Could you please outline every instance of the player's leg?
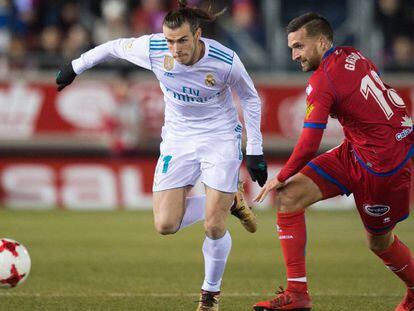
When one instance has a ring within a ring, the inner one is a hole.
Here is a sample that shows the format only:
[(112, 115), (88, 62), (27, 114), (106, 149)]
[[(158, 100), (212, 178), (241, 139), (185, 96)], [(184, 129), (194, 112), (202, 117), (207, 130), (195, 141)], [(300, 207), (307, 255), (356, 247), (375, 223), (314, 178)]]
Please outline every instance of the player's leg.
[(199, 162), (195, 159), (195, 145), (186, 140), (176, 139), (163, 140), (160, 148), (161, 154), (158, 161), (154, 175), (153, 194), (153, 206), (155, 227), (158, 232), (162, 234), (170, 234), (174, 233), (180, 229), (203, 219), (205, 214), (205, 196), (187, 197), (188, 191), (195, 183), (201, 174)]
[(186, 197), (185, 206), (185, 212), (182, 220), (180, 224), (179, 229), (180, 230), (193, 224), (203, 220), (205, 219), (205, 214), (206, 196), (204, 195), (198, 195), (200, 196), (196, 196)]
[(304, 174), (298, 173), (289, 180), (284, 188), (279, 191), (276, 198), (277, 214), (277, 229), (286, 268), (287, 282), (287, 287), (286, 292), (282, 289), (274, 299), (255, 303), (254, 310), (289, 310), (311, 310), (311, 302), (307, 290), (306, 267), (305, 257), (306, 237), (305, 208), (315, 202), (321, 200), (323, 196), (317, 184), (310, 178)]
[[(379, 257), (388, 268), (399, 278), (404, 282), (407, 288), (407, 293), (403, 300), (396, 310), (400, 311), (409, 310), (414, 310), (414, 258), (409, 248), (393, 233), (393, 229), (396, 225), (398, 221), (405, 219), (409, 213), (409, 204), (411, 172), (411, 163), (409, 163), (392, 177), (385, 177), (367, 176), (366, 179), (370, 185), (369, 189), (360, 188), (361, 190), (356, 190), (354, 194), (358, 209), (367, 231), (367, 239), (370, 250)], [(382, 189), (387, 189), (386, 193)]]
[(221, 283), (225, 267), (232, 243), (230, 234), (227, 230), (226, 226), (226, 222), (237, 191), (238, 183), (239, 171), (242, 158), (240, 147), (241, 143), (240, 139), (235, 132), (235, 138), (229, 138), (215, 137), (211, 139), (206, 138), (206, 141), (201, 141), (198, 150), (199, 159), (201, 164), (201, 181), (205, 185), (207, 201), (206, 201), (205, 238), (202, 249), (204, 257), (205, 271), (205, 277), (202, 285), (200, 302), (197, 310), (210, 311), (218, 310), (218, 302)]
[(227, 230), (226, 225), (226, 221), (230, 211), (230, 208), (234, 200), (234, 193), (225, 193), (206, 186), (206, 194), (207, 198), (206, 207), (205, 232), (206, 236), (202, 248), (204, 257), (205, 275), (201, 290), (200, 304), (197, 310), (216, 310), (218, 306), (221, 284), (226, 264), (231, 248), (232, 242), (230, 234)]
[(154, 225), (158, 233), (163, 234), (172, 234), (178, 231), (181, 222), (185, 213), (186, 197), (188, 187), (179, 188), (161, 191), (157, 191), (153, 193), (153, 203)]
[(375, 253), (394, 274), (404, 282), (407, 288), (407, 292), (403, 300), (395, 310), (398, 311), (403, 311), (414, 310), (414, 258), (409, 248), (402, 242), (401, 242), (397, 236), (393, 234), (393, 230), (381, 235), (374, 235), (368, 232), (367, 233), (368, 244), (370, 249)]
[(227, 217), (234, 198), (234, 193), (224, 193), (206, 186), (207, 203), (206, 204), (206, 214), (205, 225), (204, 225), (206, 237), (203, 246), (203, 252), (205, 260), (205, 279), (202, 288), (203, 290), (216, 292), (220, 290), (221, 281), (228, 255), (231, 248), (231, 237), (226, 226)]
[[(182, 229), (205, 219), (206, 195), (192, 196), (188, 196), (185, 193), (184, 214), (182, 217), (182, 210), (183, 204), (181, 187), (180, 189), (166, 190), (167, 191), (154, 192), (154, 218), (157, 231), (162, 234), (169, 234), (174, 233)], [(242, 182), (239, 182), (238, 192), (236, 193), (234, 201), (231, 208), (231, 214), (238, 218), (246, 230), (253, 233), (257, 230), (256, 217), (244, 198), (244, 190)], [(179, 222), (178, 228), (177, 226), (177, 222)]]
[(385, 265), (405, 283), (408, 289), (414, 290), (414, 260), (410, 250), (392, 231), (386, 233), (381, 235), (374, 235), (368, 232), (367, 233), (368, 246), (376, 255), (382, 259)]
[(346, 171), (342, 165), (343, 162), (339, 160), (342, 146), (332, 151), (321, 155), (315, 159), (297, 174), (290, 179), (283, 188), (279, 190), (276, 197), (277, 215), (277, 222), (278, 234), (286, 267), (287, 283), (287, 287), (285, 291), (281, 290), (274, 299), (257, 303), (254, 307), (255, 310), (311, 310), (311, 301), (307, 289), (306, 262), (305, 258), (306, 236), (305, 208), (318, 201), (349, 192), (338, 180), (341, 180), (344, 172)]
[(305, 261), (306, 233), (305, 208), (323, 198), (323, 196), (317, 184), (310, 178), (302, 173), (298, 173), (288, 182), (284, 188), (279, 191), (276, 198), (277, 214), (277, 229), (280, 242), (285, 263), (287, 276), (287, 290), (306, 292), (307, 290), (306, 268)]

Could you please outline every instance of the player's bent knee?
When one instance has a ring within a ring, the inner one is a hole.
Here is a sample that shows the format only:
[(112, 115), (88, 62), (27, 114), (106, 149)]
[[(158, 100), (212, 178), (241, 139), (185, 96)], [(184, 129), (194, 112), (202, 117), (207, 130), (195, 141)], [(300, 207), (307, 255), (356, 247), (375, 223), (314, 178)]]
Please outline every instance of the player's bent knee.
[(205, 232), (208, 237), (212, 239), (218, 239), (222, 237), (225, 233), (226, 232), (226, 228), (222, 226), (216, 225), (210, 225), (206, 224), (205, 227)]
[(386, 250), (388, 245), (387, 245), (380, 243), (371, 242), (367, 244), (369, 245), (368, 246), (371, 251), (377, 254), (378, 253), (380, 253)]
[(276, 201), (276, 206), (278, 211), (284, 213), (290, 213), (295, 212), (305, 207), (306, 206), (301, 206), (299, 197), (292, 194), (288, 193), (288, 191), (283, 191), (278, 194), (278, 197)]
[(383, 235), (373, 236), (374, 235), (369, 235), (368, 240), (368, 248), (373, 252), (377, 254), (382, 252), (388, 249), (391, 245), (393, 241), (392, 235), (392, 231)]
[(177, 232), (180, 226), (174, 223), (164, 222), (157, 222), (157, 220), (154, 224), (154, 226), (156, 230), (159, 234), (166, 235), (173, 234)]

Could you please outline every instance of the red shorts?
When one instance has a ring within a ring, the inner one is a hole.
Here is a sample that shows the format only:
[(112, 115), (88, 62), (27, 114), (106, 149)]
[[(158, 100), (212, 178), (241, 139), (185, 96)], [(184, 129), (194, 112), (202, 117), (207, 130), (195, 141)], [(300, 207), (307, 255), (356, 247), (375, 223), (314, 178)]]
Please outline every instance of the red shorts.
[(317, 157), (310, 162), (300, 172), (309, 177), (317, 184), (325, 199), (344, 194), (349, 195), (353, 193), (356, 205), (366, 230), (371, 233), (379, 235), (387, 233), (395, 227), (396, 223), (403, 220), (408, 217), (409, 213), (411, 181), (411, 159), (405, 165), (390, 176), (378, 176), (371, 173), (359, 163), (355, 156), (349, 143), (346, 140), (343, 144)]

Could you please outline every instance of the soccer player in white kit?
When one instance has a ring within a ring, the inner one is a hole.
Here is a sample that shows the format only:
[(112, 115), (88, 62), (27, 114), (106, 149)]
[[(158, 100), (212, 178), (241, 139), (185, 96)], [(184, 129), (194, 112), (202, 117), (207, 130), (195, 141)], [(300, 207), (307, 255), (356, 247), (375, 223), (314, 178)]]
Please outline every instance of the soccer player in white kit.
[[(249, 76), (236, 53), (213, 40), (201, 37), (200, 22), (212, 22), (217, 16), (201, 9), (188, 7), (185, 1), (179, 0), (180, 7), (168, 13), (163, 22), (163, 33), (148, 35), (136, 38), (114, 40), (98, 46), (83, 54), (60, 70), (56, 80), (59, 91), (71, 83), (77, 75), (103, 61), (113, 58), (124, 59), (153, 72), (159, 81), (165, 102), (165, 123), (162, 129), (162, 139), (159, 158), (154, 175), (153, 194), (154, 221), (156, 230), (162, 234), (170, 234), (205, 218), (205, 238), (202, 249), (205, 263), (205, 278), (201, 288), (200, 302), (197, 310), (212, 311), (218, 310), (221, 281), (231, 246), (231, 237), (226, 228), (226, 220), (230, 211), (238, 217), (249, 231), (254, 232), (256, 228), (254, 215), (243, 201), (241, 194), (237, 193), (239, 173), (243, 155), (241, 149), (242, 129), (232, 97), (232, 88), (238, 94), (243, 110), (247, 135), (247, 168), (253, 180), (263, 186), (267, 178), (267, 168), (262, 149), (262, 136), (260, 131), (261, 105), (259, 97)], [(187, 193), (199, 178), (204, 184), (206, 195), (187, 197)]]

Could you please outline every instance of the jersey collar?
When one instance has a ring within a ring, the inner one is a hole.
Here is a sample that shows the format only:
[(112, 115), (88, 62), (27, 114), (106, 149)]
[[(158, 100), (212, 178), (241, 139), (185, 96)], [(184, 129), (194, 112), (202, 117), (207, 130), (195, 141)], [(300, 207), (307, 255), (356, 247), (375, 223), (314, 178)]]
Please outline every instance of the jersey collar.
[(329, 55), (333, 53), (336, 47), (334, 45), (333, 47), (326, 51), (322, 59), (322, 60), (326, 59)]

